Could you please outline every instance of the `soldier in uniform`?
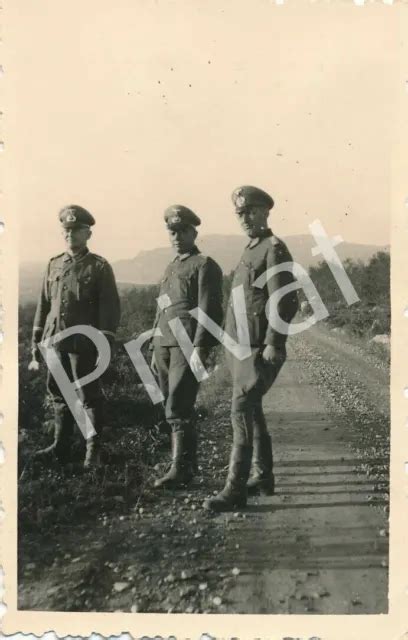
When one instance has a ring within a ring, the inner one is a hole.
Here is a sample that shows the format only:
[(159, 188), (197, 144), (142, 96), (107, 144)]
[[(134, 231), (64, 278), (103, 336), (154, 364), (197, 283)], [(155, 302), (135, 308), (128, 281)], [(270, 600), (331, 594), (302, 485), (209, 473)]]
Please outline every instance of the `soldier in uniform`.
[(166, 270), (160, 286), (160, 296), (167, 295), (170, 300), (169, 306), (163, 309), (158, 307), (154, 326), (160, 330), (161, 336), (154, 337), (152, 344), (153, 350), (152, 367), (158, 377), (159, 384), (165, 399), (165, 417), (171, 429), (172, 463), (169, 471), (155, 482), (155, 488), (176, 488), (184, 485), (191, 480), (196, 470), (197, 438), (193, 413), (199, 384), (193, 372), (197, 365), (195, 358), (188, 362), (179, 344), (168, 323), (175, 318), (179, 318), (196, 350), (196, 354), (204, 364), (210, 349), (217, 341), (189, 314), (189, 310), (199, 307), (216, 323), (220, 325), (222, 318), (222, 271), (214, 260), (201, 254), (195, 243), (197, 235), (197, 227), (201, 222), (198, 216), (185, 206), (175, 205), (166, 209), (164, 216), (171, 243), (177, 254)]
[[(100, 330), (112, 345), (120, 317), (120, 303), (112, 268), (105, 259), (89, 251), (86, 244), (91, 236), (91, 227), (96, 223), (93, 217), (85, 208), (71, 204), (60, 211), (59, 218), (67, 248), (65, 252), (50, 259), (46, 270), (35, 314), (32, 341), (33, 362), (37, 359), (39, 342), (65, 329), (78, 325), (88, 325)], [(54, 413), (54, 440), (50, 447), (37, 452), (37, 455), (54, 454), (61, 463), (69, 461), (74, 425), (74, 418), (55, 380), (48, 370), (47, 389), (53, 401)], [(55, 349), (67, 375), (71, 381), (80, 379), (95, 369), (98, 353), (92, 341), (84, 335), (73, 334), (55, 344)], [(99, 442), (102, 421), (102, 399), (99, 379), (82, 386), (80, 391), (83, 404), (93, 424), (96, 435), (87, 440), (84, 468), (92, 467), (98, 458)]]
[[(241, 361), (227, 351), (227, 359), (233, 382), (231, 417), (233, 432), (233, 443), (227, 479), (224, 489), (217, 495), (204, 501), (205, 508), (215, 511), (223, 511), (245, 506), (248, 493), (264, 492), (271, 495), (274, 491), (272, 443), (267, 427), (262, 406), (262, 398), (272, 385), (286, 359), (285, 345), (287, 336), (278, 332), (269, 324), (265, 309), (268, 300), (272, 293), (294, 280), (292, 273), (283, 271), (268, 279), (263, 288), (253, 287), (255, 280), (270, 268), (283, 262), (292, 262), (292, 257), (284, 242), (275, 236), (266, 224), (269, 213), (274, 204), (273, 199), (265, 192), (253, 186), (245, 186), (234, 190), (232, 197), (238, 219), (249, 240), (234, 274), (232, 288), (243, 285), (251, 349), (251, 356)], [(297, 291), (284, 295), (278, 306), (279, 315), (285, 322), (290, 322), (298, 309)], [(227, 311), (225, 331), (237, 340), (237, 326), (233, 307), (230, 301)]]

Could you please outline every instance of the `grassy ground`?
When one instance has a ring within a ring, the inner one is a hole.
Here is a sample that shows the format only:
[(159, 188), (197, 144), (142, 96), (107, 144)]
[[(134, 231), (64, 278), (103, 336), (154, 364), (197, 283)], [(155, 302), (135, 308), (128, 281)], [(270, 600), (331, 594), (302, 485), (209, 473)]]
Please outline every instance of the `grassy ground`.
[[(89, 475), (80, 472), (79, 462), (62, 470), (57, 464), (50, 468), (29, 465), (20, 483), (19, 556), (19, 606), (23, 608), (112, 611), (118, 608), (129, 611), (133, 607), (146, 611), (204, 611), (219, 606), (212, 603), (212, 596), (218, 596), (228, 585), (228, 576), (224, 576), (222, 583), (211, 559), (215, 549), (222, 553), (223, 535), (212, 523), (212, 516), (201, 509), (203, 498), (223, 487), (231, 440), (229, 416), (230, 390), (229, 375), (223, 362), (217, 363), (209, 379), (202, 383), (197, 404), (199, 439), (199, 472), (191, 488), (184, 491), (158, 493), (152, 489), (153, 480), (167, 468), (170, 456), (167, 437), (159, 434), (152, 424), (137, 423), (123, 427), (107, 426), (104, 436), (104, 464), (99, 473)], [(106, 593), (106, 585), (116, 582), (129, 584), (136, 580), (138, 586), (121, 593)], [(180, 571), (189, 577), (180, 586)], [(31, 440), (24, 443), (24, 449), (32, 445)]]
[[(113, 374), (114, 378), (106, 388), (107, 418), (103, 433), (102, 467), (96, 472), (85, 474), (82, 468), (84, 444), (78, 429), (73, 450), (72, 462), (62, 468), (53, 457), (45, 462), (32, 459), (34, 451), (52, 442), (50, 431), (52, 424), (49, 412), (44, 428), (33, 430), (24, 429), (20, 437), (19, 529), (22, 536), (25, 532), (41, 532), (51, 526), (57, 528), (73, 522), (96, 517), (107, 510), (120, 511), (135, 504), (144, 490), (146, 482), (155, 473), (154, 466), (163, 458), (169, 458), (169, 438), (156, 427), (161, 411), (152, 405), (146, 393), (130, 378), (123, 362), (121, 361), (122, 372)], [(213, 355), (212, 373), (208, 381), (202, 383), (197, 405), (198, 427), (221, 405), (226, 409), (222, 402), (222, 396), (229, 397), (228, 375), (224, 363), (216, 363)]]

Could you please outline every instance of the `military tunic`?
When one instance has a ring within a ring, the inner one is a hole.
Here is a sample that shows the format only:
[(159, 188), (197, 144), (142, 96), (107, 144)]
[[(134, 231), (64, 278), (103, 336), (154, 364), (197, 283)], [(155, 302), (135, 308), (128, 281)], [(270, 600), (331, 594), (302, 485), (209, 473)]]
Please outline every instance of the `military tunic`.
[(175, 318), (179, 318), (194, 346), (208, 349), (216, 343), (216, 339), (210, 334), (188, 313), (197, 306), (220, 326), (222, 319), (222, 271), (216, 262), (209, 257), (203, 256), (195, 246), (190, 253), (175, 258), (168, 266), (160, 285), (160, 296), (167, 295), (170, 300), (170, 305), (164, 309), (158, 308), (154, 325), (163, 334), (154, 338), (153, 343), (160, 387), (165, 398), (165, 406), (166, 418), (170, 424), (181, 423), (191, 418), (198, 390), (198, 383), (168, 323)]
[[(47, 266), (35, 314), (32, 343), (34, 347), (42, 340), (54, 335), (63, 330), (78, 325), (86, 325), (94, 327), (104, 333), (109, 339), (113, 339), (120, 319), (120, 301), (112, 269), (105, 259), (85, 249), (80, 255), (74, 256), (64, 253), (52, 258)], [(82, 334), (75, 334), (55, 343), (55, 349), (70, 380), (78, 379), (92, 372), (96, 367), (97, 351), (92, 341)], [(71, 423), (70, 413), (60, 389), (48, 371), (47, 388), (54, 402), (57, 420), (67, 423)], [(97, 412), (100, 406), (101, 392), (99, 380), (95, 380), (80, 389), (81, 399), (86, 407)], [(95, 421), (99, 422), (100, 416), (96, 416)]]
[[(120, 306), (119, 297), (112, 269), (106, 260), (86, 249), (81, 255), (74, 257), (65, 252), (51, 259), (47, 267), (42, 286), (34, 320), (33, 337), (34, 344), (55, 334), (64, 329), (78, 325), (89, 325), (98, 329), (108, 337), (114, 338), (120, 317)], [(80, 352), (87, 348), (92, 350), (92, 343), (83, 335), (73, 335), (58, 343), (58, 349), (73, 352)]]
[[(287, 336), (280, 333), (269, 325), (266, 313), (266, 305), (269, 298), (273, 293), (294, 280), (293, 275), (287, 271), (282, 271), (269, 278), (263, 288), (255, 287), (254, 282), (270, 268), (283, 262), (293, 262), (292, 257), (285, 243), (268, 230), (263, 236), (251, 240), (245, 249), (235, 272), (231, 288), (243, 285), (251, 351), (251, 356), (241, 361), (227, 351), (227, 362), (232, 376), (233, 392), (231, 412), (235, 444), (252, 446), (253, 437), (259, 438), (267, 432), (262, 406), (262, 398), (274, 382), (286, 358), (285, 344)], [(297, 312), (298, 306), (297, 291), (284, 295), (278, 305), (279, 316), (289, 323)], [(231, 300), (227, 310), (225, 331), (237, 340), (237, 322)], [(262, 357), (262, 353), (266, 345), (274, 346), (280, 355), (277, 364), (266, 364)]]

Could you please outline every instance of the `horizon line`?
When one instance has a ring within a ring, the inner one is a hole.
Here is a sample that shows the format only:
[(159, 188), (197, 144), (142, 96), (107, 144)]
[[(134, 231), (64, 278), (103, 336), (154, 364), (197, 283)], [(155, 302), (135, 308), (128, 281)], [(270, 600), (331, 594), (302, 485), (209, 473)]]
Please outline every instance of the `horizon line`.
[[(142, 253), (146, 253), (160, 249), (171, 249), (170, 245), (162, 246), (164, 245), (146, 249), (141, 249), (135, 254), (131, 256), (118, 258), (111, 261), (112, 263), (122, 261), (135, 259), (139, 255)], [(367, 247), (390, 248), (390, 242), (382, 244), (367, 243), (343, 239), (342, 243), (362, 246)], [(200, 236), (197, 242), (207, 237), (226, 237), (224, 236), (240, 238), (244, 241), (246, 240), (245, 236), (237, 233), (225, 234), (209, 233)], [(313, 237), (309, 234), (305, 233), (303, 234), (295, 234), (278, 236), (283, 239), (305, 237)], [(24, 264), (43, 264), (43, 262), (36, 260), (29, 260), (23, 261), (19, 260), (19, 267)], [(64, 251), (60, 252), (64, 254)]]

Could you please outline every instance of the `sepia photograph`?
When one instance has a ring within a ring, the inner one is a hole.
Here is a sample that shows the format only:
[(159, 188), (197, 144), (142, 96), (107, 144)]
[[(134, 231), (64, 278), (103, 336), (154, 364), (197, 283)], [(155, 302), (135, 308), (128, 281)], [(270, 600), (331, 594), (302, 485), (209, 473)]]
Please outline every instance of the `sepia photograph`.
[(14, 291), (17, 369), (13, 380), (15, 463), (9, 486), (16, 498), (14, 620), (26, 620), (14, 631), (56, 630), (51, 615), (64, 614), (65, 631), (108, 634), (146, 628), (123, 614), (152, 614), (150, 630), (164, 613), (169, 636), (193, 637), (192, 628), (211, 633), (220, 618), (234, 637), (271, 637), (274, 615), (289, 632), (292, 619), (306, 630), (325, 617), (327, 628), (340, 634), (339, 622), (373, 625), (361, 638), (375, 638), (377, 616), (386, 625), (396, 591), (390, 587), (391, 344), (398, 351), (391, 325), (392, 197), (400, 61), (399, 19), (406, 8), (386, 3), (321, 2), (277, 3), (155, 1), (79, 3), (18, 0), (9, 11), (11, 88), (9, 179), (17, 214)]

